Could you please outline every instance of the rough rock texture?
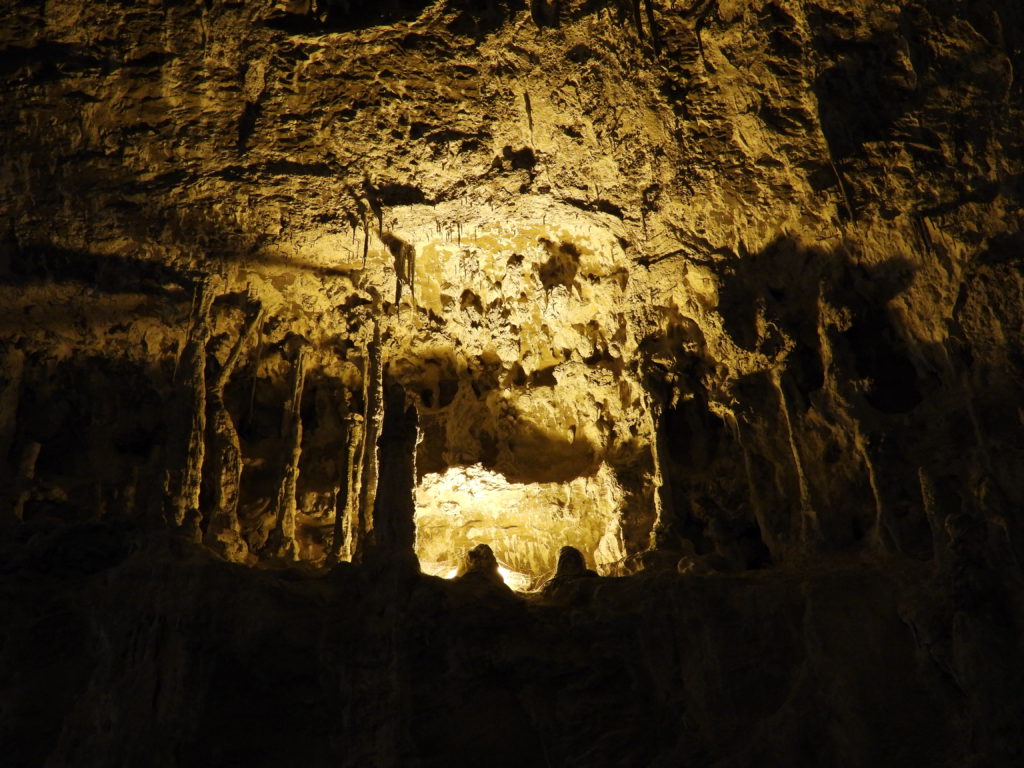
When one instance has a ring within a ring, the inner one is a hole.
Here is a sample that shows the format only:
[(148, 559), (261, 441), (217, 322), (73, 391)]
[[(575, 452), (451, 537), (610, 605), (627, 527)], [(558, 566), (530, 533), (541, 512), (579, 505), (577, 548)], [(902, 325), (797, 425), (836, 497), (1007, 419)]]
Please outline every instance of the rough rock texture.
[[(197, 744), (222, 743), (227, 757), (246, 717), (232, 719), (211, 687), (262, 640), (199, 637), (204, 622), (251, 610), (231, 603), (249, 580), (280, 604), (273, 616), (242, 620), (270, 635), (278, 620), (325, 636), (296, 638), (294, 651), (341, 655), (306, 659), (308, 681), (349, 680), (321, 702), (285, 676), (252, 683), (291, 701), (280, 749), (354, 765), (459, 764), (453, 755), (461, 720), (467, 755), (489, 743), (485, 723), (508, 718), (522, 748), (508, 765), (1012, 764), (1022, 759), (1020, 634), (1024, 631), (1024, 9), (1015, 0), (346, 0), (2, 3), (0, 62), (0, 521), (13, 559), (41, 548), (48, 566), (8, 571), (12, 609), (21, 617), (3, 639), (5, 701), (25, 702), (24, 649), (48, 614), (22, 592), (75, 607), (62, 631), (94, 634), (66, 667), (92, 699), (68, 689), (46, 705), (49, 731), (35, 730), (24, 763), (123, 764), (162, 744), (167, 764), (195, 764)], [(500, 562), (536, 579), (552, 567), (561, 544), (575, 545), (609, 584), (605, 603), (587, 591), (568, 617), (426, 580), (390, 581), (379, 562), (290, 589), (265, 575), (164, 551), (158, 559), (168, 583), (135, 602), (126, 573), (145, 573), (143, 557), (103, 566), (85, 587), (69, 576), (34, 583), (93, 536), (148, 542), (164, 526), (248, 566), (359, 560), (383, 540), (396, 563), (407, 564), (415, 483), (416, 552), (438, 572), (457, 564), (464, 548), (488, 542)], [(182, 678), (175, 661), (118, 669), (114, 660), (165, 599), (174, 605), (138, 646), (214, 655), (196, 678)], [(413, 728), (444, 672), (455, 668), (451, 724)], [(166, 716), (181, 724), (189, 700), (207, 702), (215, 718), (148, 742), (144, 725)], [(559, 702), (561, 669), (610, 669), (580, 688), (579, 704)], [(338, 704), (360, 686), (382, 686), (368, 721)], [(470, 661), (418, 677), (413, 671), (460, 647)], [(350, 619), (305, 615), (319, 589)], [(679, 562), (685, 574), (610, 579)], [(580, 645), (544, 658), (548, 631)], [(158, 685), (147, 711), (135, 700), (141, 683)], [(362, 659), (377, 637), (392, 637), (379, 659)], [(479, 683), (489, 693), (481, 710), (468, 693)]]
[[(716, 576), (648, 575), (579, 579), (591, 592), (554, 606), (524, 603), (502, 585), (483, 578), (446, 581), (431, 577), (396, 577), (344, 564), (324, 578), (292, 577), (230, 565), (157, 538), (132, 538), (101, 524), (83, 524), (57, 532), (39, 531), (6, 564), (0, 602), (6, 621), (0, 656), (6, 766), (184, 766), (207, 765), (414, 766), (732, 766), (795, 765), (848, 766), (963, 765), (963, 755), (991, 748), (997, 732), (992, 702), (965, 696), (971, 685), (958, 657), (925, 642), (942, 599), (926, 587), (928, 569), (918, 564), (853, 565)], [(1016, 722), (1005, 720), (1003, 739), (1016, 737)]]

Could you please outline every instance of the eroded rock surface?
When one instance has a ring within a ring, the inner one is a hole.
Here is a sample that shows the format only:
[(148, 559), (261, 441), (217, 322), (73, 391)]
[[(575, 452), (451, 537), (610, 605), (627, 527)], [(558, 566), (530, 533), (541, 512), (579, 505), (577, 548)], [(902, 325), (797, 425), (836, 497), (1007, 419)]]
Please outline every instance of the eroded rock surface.
[(526, 604), (483, 576), (472, 583), (421, 576), (397, 582), (345, 564), (323, 578), (288, 576), (232, 565), (159, 537), (139, 540), (100, 523), (47, 532), (34, 525), (32, 540), (6, 549), (0, 604), (6, 618), (0, 661), (4, 718), (0, 722), (7, 765), (307, 765), (376, 766), (443, 765), (673, 766), (693, 761), (710, 765), (958, 765), (975, 750), (1005, 748), (1016, 737), (990, 697), (965, 696), (974, 675), (990, 675), (992, 666), (964, 666), (961, 643), (935, 633), (943, 611), (926, 570), (918, 565), (750, 572), (726, 577), (684, 577), (672, 574), (580, 579), (597, 585), (585, 606)]
[[(647, 640), (607, 642), (615, 692), (650, 691), (633, 715), (660, 736), (601, 729), (606, 717), (559, 705), (545, 660), (536, 693), (493, 688), (485, 712), (504, 712), (549, 764), (770, 764), (774, 738), (788, 757), (802, 738), (815, 763), (860, 764), (894, 764), (1020, 759), (1018, 657), (1024, 549), (1024, 287), (1022, 275), (1024, 9), (1015, 0), (878, 2), (862, 0), (612, 0), (311, 2), (5, 3), (0, 31), (0, 526), (21, 558), (64, 526), (136, 531), (171, 527), (248, 567), (324, 567), (340, 558), (360, 561), (378, 538), (406, 563), (413, 521), (419, 560), (441, 574), (479, 543), (528, 582), (539, 582), (567, 543), (604, 577), (658, 570), (617, 584), (638, 594), (578, 620), (602, 626), (608, 610), (625, 629), (652, 620), (641, 606), (696, 601), (687, 615), (736, 609), (719, 623), (755, 644), (781, 633), (768, 683), (749, 686), (682, 660), (746, 670), (739, 642), (674, 613), (653, 636), (680, 675), (663, 679)], [(362, 755), (447, 755), (445, 741), (426, 747), (380, 713)], [(860, 719), (877, 701), (853, 677), (874, 664), (901, 694), (898, 727)], [(102, 755), (107, 725), (78, 714), (50, 762), (72, 761), (81, 740)], [(116, 675), (102, 641), (68, 663), (78, 675)], [(98, 586), (73, 621), (125, 622)], [(38, 619), (25, 615), (4, 646), (17, 665)], [(925, 744), (909, 711), (930, 712), (949, 737)], [(831, 642), (852, 626), (864, 642), (849, 661)], [(898, 733), (936, 760), (911, 758), (891, 739), (862, 734)], [(165, 556), (171, 579), (193, 579), (191, 567)], [(545, 711), (579, 736), (551, 736)], [(163, 682), (152, 706), (178, 708)], [(263, 577), (205, 564), (227, 580)], [(516, 623), (509, 607), (494, 609), (498, 628)], [(465, 698), (451, 710), (482, 725)], [(397, 616), (405, 594), (379, 598)], [(840, 587), (824, 574), (843, 561)], [(846, 710), (814, 706), (838, 696)], [(168, 642), (161, 624), (145, 642)], [(886, 656), (872, 632), (895, 643)]]

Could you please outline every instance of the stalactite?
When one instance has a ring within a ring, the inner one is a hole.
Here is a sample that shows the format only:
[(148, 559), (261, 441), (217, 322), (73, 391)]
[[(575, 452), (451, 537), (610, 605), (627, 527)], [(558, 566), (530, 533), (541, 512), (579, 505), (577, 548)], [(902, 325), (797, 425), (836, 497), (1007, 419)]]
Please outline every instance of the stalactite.
[(209, 335), (209, 317), (214, 296), (211, 278), (205, 278), (197, 288), (197, 298), (190, 314), (188, 331), (173, 385), (175, 406), (168, 424), (170, 434), (166, 459), (164, 491), (165, 495), (165, 516), (172, 525), (184, 529), (188, 536), (198, 541), (201, 535), (200, 490), (205, 447), (206, 411), (205, 350)]
[(353, 547), (352, 558), (356, 563), (365, 557), (365, 539), (374, 527), (374, 503), (376, 496), (378, 480), (378, 458), (377, 445), (382, 423), (382, 368), (380, 323), (375, 316), (372, 342), (367, 346), (367, 359), (364, 375), (364, 428), (357, 524), (357, 529), (352, 536)]
[(213, 486), (210, 490), (211, 509), (204, 540), (207, 545), (229, 560), (243, 563), (249, 551), (241, 535), (237, 513), (243, 468), (241, 448), (236, 427), (224, 401), (224, 391), (237, 363), (243, 348), (255, 329), (261, 326), (264, 315), (263, 307), (257, 307), (240, 331), (239, 336), (208, 393), (211, 473)]
[(296, 496), (302, 438), (301, 403), (305, 377), (306, 352), (303, 347), (298, 353), (294, 366), (290, 400), (286, 409), (282, 437), (286, 439), (288, 447), (288, 459), (285, 466), (277, 500), (276, 524), (268, 544), (278, 556), (288, 559), (298, 559), (298, 546), (295, 538), (297, 503)]
[(871, 458), (868, 448), (868, 440), (861, 431), (858, 423), (854, 428), (854, 443), (865, 469), (875, 508), (875, 522), (872, 533), (874, 546), (880, 550), (884, 549), (882, 533), (885, 522), (885, 509), (876, 475), (874, 463)]
[(525, 112), (527, 116), (531, 145), (532, 148), (534, 144), (534, 127), (532, 106), (529, 92), (524, 90), (523, 94), (524, 106)]
[(24, 370), (25, 355), (19, 350), (11, 348), (0, 360), (0, 409), (0, 472), (6, 465), (4, 461), (7, 456), (13, 441), (15, 431), (17, 411)]
[(697, 18), (694, 25), (694, 33), (698, 48), (700, 58), (704, 67), (707, 72), (712, 73), (716, 72), (714, 66), (709, 63), (706, 57), (703, 42), (702, 31), (707, 24), (711, 14), (717, 11), (717, 0), (707, 0), (707, 2), (699, 2), (695, 4), (694, 9), (697, 13)]
[(259, 375), (259, 371), (262, 360), (264, 341), (263, 324), (258, 322), (257, 329), (257, 340), (255, 353), (253, 358), (249, 399), (246, 414), (246, 419), (251, 421), (255, 402), (256, 387)]
[(829, 157), (829, 163), (837, 182), (844, 208), (851, 222), (856, 220), (855, 212), (848, 192), (845, 178), (836, 163), (830, 147), (828, 151)]
[(131, 471), (131, 478), (126, 484), (123, 494), (123, 514), (126, 519), (132, 519), (136, 516), (137, 500), (139, 494), (140, 478), (141, 471), (139, 466), (134, 466)]
[(351, 458), (351, 430), (346, 422), (344, 449), (342, 456), (342, 465), (339, 472), (339, 481), (334, 493), (334, 518), (330, 548), (327, 559), (329, 564), (335, 564), (343, 559), (346, 554), (346, 528), (350, 479), (349, 471)]
[(194, 283), (189, 313), (187, 320), (183, 344), (179, 345), (175, 358), (175, 362), (172, 377), (172, 381), (177, 381), (182, 358), (184, 351), (191, 336), (195, 322), (200, 299), (202, 295), (203, 287), (210, 278), (205, 278)]
[(660, 37), (656, 28), (654, 12), (654, 4), (649, 0), (644, 0), (644, 4), (649, 27), (652, 46), (656, 55), (660, 53), (661, 48)]
[(631, 10), (636, 31), (638, 38), (643, 39), (642, 15), (641, 8), (641, 0), (631, 0)]
[(369, 228), (366, 219), (365, 212), (363, 212), (362, 221), (363, 232), (362, 263), (364, 269), (365, 269), (367, 261), (369, 245)]
[(410, 295), (414, 309), (417, 307), (415, 290), (416, 268), (416, 250), (414, 245), (410, 244), (408, 253), (406, 257), (407, 261), (407, 273), (408, 283), (410, 291)]
[(415, 288), (415, 274), (416, 252), (415, 247), (390, 232), (385, 231), (381, 233), (381, 238), (392, 254), (396, 276), (395, 293), (395, 307), (399, 307), (402, 294), (403, 284), (409, 288), (413, 306), (416, 307)]
[(946, 525), (949, 516), (942, 508), (934, 479), (925, 467), (918, 467), (918, 479), (922, 503), (930, 528), (932, 536), (932, 549), (936, 559), (945, 569), (949, 567), (951, 560), (951, 555)]

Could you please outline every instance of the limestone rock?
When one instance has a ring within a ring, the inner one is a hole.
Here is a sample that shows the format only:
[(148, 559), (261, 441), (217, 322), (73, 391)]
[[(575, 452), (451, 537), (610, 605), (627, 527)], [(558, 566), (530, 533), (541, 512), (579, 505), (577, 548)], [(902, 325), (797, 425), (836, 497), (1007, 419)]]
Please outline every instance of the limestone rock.
[[(0, 514), (6, 628), (0, 640), (0, 740), (22, 764), (450, 764), (452, 755), (486, 754), (492, 765), (1020, 764), (1020, 637), (1024, 619), (1024, 279), (1024, 7), (1016, 0), (716, 0), (381, 0), (0, 3)], [(580, 603), (547, 605), (414, 575), (413, 556), (429, 574), (451, 575), (464, 551), (485, 543), (499, 566), (534, 585), (554, 568), (559, 547), (572, 545), (601, 577)], [(284, 710), (271, 746), (261, 752), (246, 740), (265, 712)], [(387, 424), (385, 373), (404, 392), (400, 420)], [(378, 532), (382, 568), (334, 563), (362, 559)], [(491, 731), (499, 720), (516, 747), (503, 754)], [(334, 581), (302, 580), (333, 565)], [(293, 707), (268, 703), (276, 687)]]

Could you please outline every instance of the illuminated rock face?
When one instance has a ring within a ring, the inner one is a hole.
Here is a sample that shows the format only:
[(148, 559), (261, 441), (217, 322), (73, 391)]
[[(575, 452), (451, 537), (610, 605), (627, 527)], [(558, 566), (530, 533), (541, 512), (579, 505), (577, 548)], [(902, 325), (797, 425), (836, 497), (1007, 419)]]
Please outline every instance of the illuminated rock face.
[[(895, 5), (744, 3), (630, 9), (565, 2), (529, 12), (503, 3), (399, 3), (356, 13), (343, 4), (214, 3), (119, 11), (101, 4), (66, 3), (15, 12), (4, 34), (10, 56), (4, 112), (4, 344), (11, 363), (4, 390), (5, 469), (19, 515), (146, 514), (159, 508), (183, 461), (166, 441), (201, 441), (202, 425), (177, 437), (191, 397), (169, 395), (188, 368), (187, 335), (204, 326), (214, 368), (244, 329), (246, 307), (255, 300), (266, 313), (225, 390), (218, 424), (237, 423), (245, 466), (238, 517), (247, 548), (259, 553), (281, 514), (282, 476), (295, 459), (296, 552), (304, 559), (324, 558), (343, 477), (351, 473), (344, 447), (352, 416), (365, 410), (366, 349), (374, 316), (382, 329), (382, 363), (406, 385), (420, 414), (419, 476), (479, 467), (530, 493), (610, 477), (592, 528), (617, 517), (616, 545), (624, 558), (656, 545), (721, 555), (742, 568), (835, 549), (894, 551), (926, 559), (945, 544), (944, 518), (962, 508), (999, 517), (1021, 503), (1016, 403), (1020, 399), (1019, 322), (1020, 140), (1019, 9), (1005, 2), (954, 11), (938, 2)], [(282, 421), (300, 349), (306, 349), (302, 444), (293, 452)], [(198, 280), (207, 273), (215, 299), (208, 315), (197, 314)], [(1019, 553), (1021, 526), (1005, 521)]]
[(559, 548), (566, 542), (585, 552), (597, 567), (607, 572), (614, 571), (625, 558), (616, 512), (622, 507), (622, 491), (607, 468), (591, 477), (578, 478), (567, 484), (547, 483), (516, 484), (507, 482), (502, 475), (477, 467), (450, 469), (443, 475), (427, 475), (417, 491), (417, 553), (422, 564), (431, 564), (433, 573), (448, 573), (464, 551), (478, 543), (489, 543), (498, 561), (511, 569), (537, 577), (554, 571)]
[[(1022, 279), (1024, 9), (1013, 0), (627, 2), (471, 0), (349, 2), (6, 3), (0, 39), (0, 521), (12, 529), (82, 522), (179, 527), (233, 561), (254, 565), (359, 559), (376, 545), (416, 551), (429, 569), (446, 574), (470, 546), (490, 544), (498, 561), (533, 581), (552, 569), (559, 547), (572, 544), (604, 576), (681, 562), (688, 574), (765, 571), (832, 562), (891, 562), (933, 570), (949, 605), (915, 624), (917, 646), (964, 689), (983, 750), (1002, 750), (1003, 707), (995, 664), (1019, 615), (1020, 562), (1024, 561), (1024, 359)], [(406, 408), (385, 402), (393, 384), (406, 392)], [(988, 595), (992, 584), (1010, 585), (995, 609)], [(907, 617), (921, 606), (911, 598), (892, 609)]]
[[(908, 7), (729, 3), (640, 14), (567, 2), (532, 16), (504, 4), (399, 4), (353, 17), (339, 4), (214, 4), (121, 12), (101, 4), (71, 3), (15, 12), (8, 30), (10, 98), (5, 100), (5, 309), (4, 470), (16, 516), (156, 516), (170, 494), (176, 521), (220, 513), (205, 446), (240, 439), (239, 552), (261, 552), (285, 519), (298, 557), (320, 561), (339, 510), (372, 503), (373, 468), (354, 471), (345, 445), (367, 407), (367, 345), (378, 324), (382, 364), (403, 382), (420, 414), (419, 479), (479, 467), (521, 490), (533, 514), (556, 521), (560, 504), (536, 499), (598, 481), (587, 540), (608, 543), (604, 557), (622, 562), (650, 546), (718, 554), (742, 569), (838, 549), (897, 552), (927, 559), (946, 546), (945, 518), (963, 509), (1000, 520), (1019, 503), (1020, 287), (1016, 264), (1021, 216), (1017, 10), (997, 3), (961, 13), (927, 2)], [(206, 427), (203, 364), (222, 366), (254, 302), (266, 313)], [(300, 402), (300, 431), (286, 427), (285, 410)], [(1008, 518), (1003, 525), (1020, 553), (1020, 525)], [(301, 358), (304, 393), (292, 392)]]
[[(246, 307), (257, 301), (266, 319), (244, 348), (215, 423), (237, 425), (244, 465), (237, 515), (246, 547), (260, 553), (286, 507), (295, 504), (297, 556), (318, 562), (330, 549), (331, 522), (353, 487), (345, 444), (355, 416), (365, 415), (366, 346), (376, 317), (382, 336), (382, 364), (403, 382), (420, 413), (419, 478), (481, 467), (533, 495), (605, 478), (591, 527), (602, 530), (615, 517), (618, 554), (627, 559), (650, 546), (718, 554), (740, 569), (837, 549), (891, 551), (926, 558), (945, 545), (944, 519), (963, 507), (998, 518), (1023, 501), (1019, 482), (1020, 284), (1015, 264), (1020, 228), (1019, 10), (1006, 2), (955, 10), (942, 5), (724, 3), (644, 10), (566, 2), (528, 11), (503, 3), (396, 3), (357, 13), (340, 3), (149, 5), (128, 14), (100, 3), (70, 3), (16, 11), (4, 34), (10, 52), (4, 113), (4, 341), (11, 363), (4, 394), (5, 467), (20, 515), (153, 515), (176, 477), (203, 464), (197, 447), (188, 464), (164, 443), (189, 420), (191, 396), (169, 397), (189, 369), (187, 335), (203, 325), (215, 368), (243, 330)], [(300, 447), (282, 423), (301, 349), (305, 359)], [(210, 313), (197, 313), (198, 279), (210, 274)], [(201, 422), (176, 440), (202, 447)], [(1005, 521), (1019, 553), (1020, 526)]]

